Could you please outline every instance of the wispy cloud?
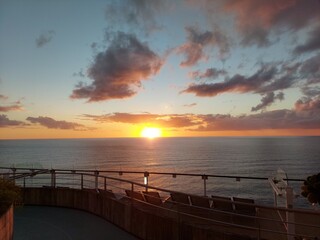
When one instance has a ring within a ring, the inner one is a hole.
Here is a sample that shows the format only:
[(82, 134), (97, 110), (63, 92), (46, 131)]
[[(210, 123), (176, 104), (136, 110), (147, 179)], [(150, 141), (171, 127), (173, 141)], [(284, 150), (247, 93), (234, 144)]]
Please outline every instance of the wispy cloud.
[(22, 110), (22, 108), (21, 104), (12, 104), (14, 105), (0, 106), (0, 112), (5, 112), (14, 111), (18, 111)]
[(251, 108), (251, 111), (257, 111), (262, 110), (269, 106), (277, 100), (281, 100), (280, 101), (284, 99), (284, 94), (281, 92), (280, 92), (276, 95), (275, 96), (274, 92), (269, 92), (261, 99), (261, 103), (256, 106)]
[(23, 110), (23, 108), (20, 100), (17, 101), (12, 103), (7, 103), (7, 101), (9, 98), (8, 96), (0, 94), (0, 101), (5, 103), (5, 105), (0, 105), (0, 112), (6, 112), (15, 111), (19, 111)]
[(3, 101), (8, 99), (8, 96), (7, 96), (0, 94), (0, 100), (2, 100)]
[(103, 52), (101, 52), (96, 55), (93, 63), (88, 70), (88, 76), (94, 81), (89, 85), (80, 82), (73, 91), (71, 98), (76, 99), (86, 98), (90, 102), (94, 102), (106, 100), (127, 98), (131, 97), (137, 93), (137, 89), (142, 85), (142, 81), (145, 80), (158, 73), (163, 63), (161, 58), (148, 47), (146, 43), (141, 43), (134, 35), (121, 32), (118, 32), (113, 38), (109, 47)]
[(278, 1), (248, 0), (221, 0), (223, 10), (227, 12), (235, 14), (235, 22), (237, 28), (242, 35), (242, 45), (250, 45), (254, 44), (261, 47), (270, 45), (270, 35), (278, 33), (284, 29), (288, 29), (294, 32), (306, 27), (312, 26), (313, 23), (319, 22), (319, 12), (320, 2), (315, 0), (308, 1), (302, 0), (284, 0)]
[(220, 76), (221, 75), (225, 75), (228, 73), (225, 70), (221, 69), (212, 68), (205, 69), (207, 70), (203, 72), (197, 71), (190, 72), (189, 75), (192, 79), (198, 80), (205, 79), (214, 79)]
[[(320, 94), (312, 98), (308, 97), (304, 97), (298, 100), (295, 104), (295, 109), (300, 112), (311, 112), (315, 114), (319, 114), (320, 112)], [(320, 116), (318, 116), (319, 118), (319, 126), (320, 124)]]
[(41, 33), (37, 39), (35, 40), (36, 44), (37, 47), (40, 48), (44, 46), (50, 42), (53, 38), (55, 34), (56, 33), (52, 30), (48, 31)]
[(190, 104), (186, 104), (182, 106), (186, 107), (190, 107), (188, 108), (194, 107), (198, 104), (196, 103), (192, 103)]
[(10, 120), (7, 116), (7, 115), (0, 114), (0, 127), (4, 128), (7, 127), (17, 127), (26, 126), (29, 125), (24, 122), (15, 120)]
[(205, 53), (205, 48), (210, 47), (217, 47), (219, 51), (219, 58), (222, 59), (226, 58), (230, 50), (229, 42), (227, 38), (218, 27), (213, 31), (206, 31), (202, 32), (198, 27), (189, 27), (191, 26), (185, 28), (187, 35), (187, 42), (177, 48), (177, 53), (185, 55), (185, 59), (180, 64), (181, 66), (188, 67), (192, 66), (198, 63), (201, 60), (209, 58)]
[(34, 124), (39, 124), (45, 127), (52, 129), (74, 130), (87, 130), (89, 129), (85, 126), (84, 125), (73, 122), (61, 121), (59, 121), (49, 117), (44, 117), (40, 116), (38, 117), (28, 117), (26, 120)]
[(125, 0), (123, 1), (113, 1), (109, 2), (106, 9), (105, 14), (108, 24), (112, 28), (117, 25), (117, 29), (121, 29), (122, 26), (129, 26), (129, 31), (132, 29), (141, 31), (147, 34), (157, 30), (161, 29), (162, 27), (157, 21), (156, 17), (162, 12), (169, 9), (170, 1), (164, 0), (160, 1), (156, 0)]

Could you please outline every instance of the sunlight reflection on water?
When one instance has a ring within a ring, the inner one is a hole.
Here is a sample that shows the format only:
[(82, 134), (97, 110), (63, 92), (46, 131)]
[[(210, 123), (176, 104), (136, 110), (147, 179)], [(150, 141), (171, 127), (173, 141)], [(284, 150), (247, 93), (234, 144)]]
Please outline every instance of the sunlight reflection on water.
[[(0, 166), (38, 168), (55, 168), (130, 171), (149, 171), (191, 173), (225, 175), (232, 175), (266, 177), (272, 176), (279, 167), (287, 172), (289, 178), (304, 178), (320, 170), (320, 137), (287, 137), (265, 138), (261, 137), (243, 138), (236, 138), (160, 138), (150, 141), (144, 138), (134, 139), (89, 139), (67, 140), (0, 140)], [(273, 198), (270, 186), (265, 182), (244, 180), (237, 182), (233, 179), (224, 179), (210, 178), (207, 182), (207, 195), (225, 195), (251, 197), (263, 202), (271, 202)], [(197, 194), (203, 194), (203, 180), (199, 177), (180, 177), (150, 175), (149, 184), (171, 189)], [(143, 184), (143, 176), (131, 176), (125, 175), (121, 178), (128, 177)], [(299, 184), (294, 184), (296, 192), (300, 193)]]

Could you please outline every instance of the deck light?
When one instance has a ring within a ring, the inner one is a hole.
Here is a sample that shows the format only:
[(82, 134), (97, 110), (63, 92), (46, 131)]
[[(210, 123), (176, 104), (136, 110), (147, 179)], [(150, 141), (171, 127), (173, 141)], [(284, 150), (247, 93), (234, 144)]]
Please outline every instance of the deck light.
[(144, 184), (147, 185), (148, 185), (148, 181), (149, 173), (148, 172), (144, 172)]
[(148, 177), (144, 177), (144, 184), (147, 185), (148, 183)]

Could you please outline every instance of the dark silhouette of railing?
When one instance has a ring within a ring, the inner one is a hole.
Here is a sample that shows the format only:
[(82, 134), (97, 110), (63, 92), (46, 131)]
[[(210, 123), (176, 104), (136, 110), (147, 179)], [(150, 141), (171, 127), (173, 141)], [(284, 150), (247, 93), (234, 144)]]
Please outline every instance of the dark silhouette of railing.
[[(168, 195), (177, 194), (186, 194), (176, 191), (157, 187), (149, 185), (149, 179), (150, 175), (166, 175), (175, 178), (179, 176), (186, 176), (199, 177), (203, 182), (203, 197), (207, 197), (206, 188), (206, 181), (210, 178), (230, 178), (239, 181), (240, 179), (261, 180), (267, 181), (268, 178), (259, 177), (231, 176), (198, 174), (178, 173), (158, 172), (136, 171), (101, 171), (95, 170), (41, 169), (19, 168), (10, 168), (0, 167), (0, 176), (4, 177), (13, 181), (25, 188), (36, 185), (38, 187), (63, 188), (93, 189), (99, 193), (99, 190), (107, 190), (111, 187), (119, 189), (122, 194), (120, 197), (134, 200), (124, 195), (124, 190), (138, 191), (142, 189), (146, 192), (151, 191), (156, 191), (164, 193)], [(267, 233), (285, 236), (289, 239), (294, 239), (294, 237), (305, 237), (310, 238), (318, 236), (313, 234), (320, 234), (320, 221), (318, 225), (299, 223), (280, 219), (269, 218), (268, 215), (254, 215), (250, 216), (232, 211), (229, 212), (218, 209), (211, 208), (209, 209), (198, 206), (173, 201), (172, 199), (166, 201), (179, 207), (175, 208), (168, 208), (161, 206), (156, 207), (163, 208), (167, 211), (178, 211), (180, 215), (201, 220), (206, 220), (213, 223), (222, 225), (229, 228), (236, 228), (256, 231), (258, 234), (257, 238), (259, 239), (261, 233)], [(297, 228), (306, 228), (311, 229), (310, 234), (297, 234), (294, 232), (286, 232), (265, 228), (259, 224), (253, 226), (249, 226), (232, 222), (209, 219), (203, 216), (204, 211), (209, 211), (215, 214), (222, 214), (230, 217), (230, 219), (240, 217), (244, 217), (247, 219), (251, 219), (255, 222), (268, 222), (271, 224), (278, 224), (286, 226), (287, 231), (291, 225)], [(279, 212), (305, 216), (316, 217), (320, 220), (320, 212), (300, 209), (285, 208), (261, 205), (242, 203), (236, 203), (240, 205), (254, 207), (259, 212)], [(144, 178), (144, 184), (121, 178), (113, 177), (106, 175), (112, 173), (121, 176), (125, 174), (136, 174)], [(123, 188), (124, 186), (112, 185), (111, 181), (128, 184), (129, 187)], [(40, 176), (44, 178), (37, 179), (37, 182), (31, 184), (28, 181)], [(230, 203), (234, 205), (235, 203), (228, 200), (220, 200), (221, 202)], [(304, 181), (300, 179), (284, 179), (291, 181)], [(188, 198), (195, 197), (200, 197), (192, 194), (188, 194)], [(151, 204), (143, 201), (143, 204)], [(139, 199), (133, 199), (139, 202)], [(57, 180), (61, 180), (60, 184)]]

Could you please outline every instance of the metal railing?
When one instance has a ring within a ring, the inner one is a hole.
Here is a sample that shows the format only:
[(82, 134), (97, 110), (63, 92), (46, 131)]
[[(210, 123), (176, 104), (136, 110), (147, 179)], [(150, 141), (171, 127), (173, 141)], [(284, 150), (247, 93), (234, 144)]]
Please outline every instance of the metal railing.
[[(11, 173), (14, 177), (19, 171), (21, 175), (23, 171), (24, 174), (35, 175), (39, 173), (43, 173), (50, 172), (53, 177), (52, 179), (54, 182), (54, 177), (55, 173), (63, 174), (61, 173), (84, 174), (82, 175), (93, 174), (98, 177), (102, 174), (115, 174), (121, 176), (125, 174), (128, 175), (135, 175), (139, 178), (143, 177), (143, 181), (145, 185), (149, 185), (149, 179), (151, 175), (160, 176), (171, 176), (172, 178), (183, 177), (181, 176), (188, 177), (196, 177), (203, 181), (203, 196), (207, 196), (207, 185), (208, 179), (232, 179), (238, 182), (242, 180), (262, 180), (266, 182), (270, 179), (267, 177), (246, 176), (230, 175), (224, 175), (202, 174), (187, 173), (167, 172), (145, 171), (126, 171), (104, 170), (94, 170), (72, 169), (73, 170), (67, 169), (51, 169), (29, 168), (14, 168), (0, 167), (0, 171), (3, 170), (11, 171)], [(292, 182), (302, 182), (305, 180), (301, 179), (290, 178), (286, 179), (283, 179)], [(23, 177), (22, 175), (17, 177), (19, 178)]]
[[(158, 172), (122, 171), (108, 171), (86, 170), (50, 169), (11, 168), (10, 168), (0, 167), (0, 176), (16, 182), (16, 184), (25, 187), (46, 187), (57, 188), (62, 187), (84, 189), (88, 188), (97, 190), (113, 190), (119, 197), (126, 198), (124, 194), (124, 190), (129, 189), (133, 191), (145, 190), (146, 191), (154, 190), (168, 195), (179, 192), (149, 185), (149, 179), (150, 175), (167, 175), (175, 178), (178, 176), (187, 176), (198, 177), (203, 180), (203, 195), (207, 197), (206, 181), (210, 178), (230, 178), (239, 181), (239, 179), (264, 180), (268, 181), (268, 178), (254, 177), (231, 176), (196, 174)], [(228, 212), (213, 208), (205, 209), (200, 207), (171, 201), (167, 202), (195, 210), (185, 211), (181, 211), (181, 208), (173, 209), (169, 209), (169, 211), (178, 211), (178, 214), (192, 218), (205, 220), (214, 224), (221, 224), (228, 228), (236, 228), (256, 231), (258, 234), (257, 238), (260, 239), (261, 235), (268, 234), (280, 236), (284, 236), (288, 239), (313, 239), (320, 236), (320, 212), (298, 209), (259, 205), (254, 205), (258, 212), (267, 212), (265, 213), (281, 212), (287, 214), (301, 215), (302, 216), (319, 219), (319, 224), (299, 223), (292, 218), (288, 221), (287, 219), (276, 218), (261, 214), (253, 216), (244, 215), (234, 212)], [(248, 226), (241, 224), (237, 224), (203, 217), (192, 213), (198, 209), (201, 211), (209, 211), (213, 213), (222, 214), (231, 218), (244, 217), (260, 223), (257, 226)], [(126, 174), (136, 174), (144, 179), (143, 183), (111, 176), (106, 174), (115, 174), (119, 176)], [(286, 226), (285, 231), (280, 231), (272, 229), (263, 226), (262, 222), (269, 224), (277, 224)], [(295, 233), (295, 229), (309, 229), (308, 234)], [(304, 181), (300, 179), (286, 179), (292, 181)], [(243, 203), (236, 203), (244, 206), (249, 204)], [(161, 205), (157, 207), (163, 208)], [(227, 200), (221, 200), (222, 202)], [(192, 196), (192, 194), (187, 195)]]

